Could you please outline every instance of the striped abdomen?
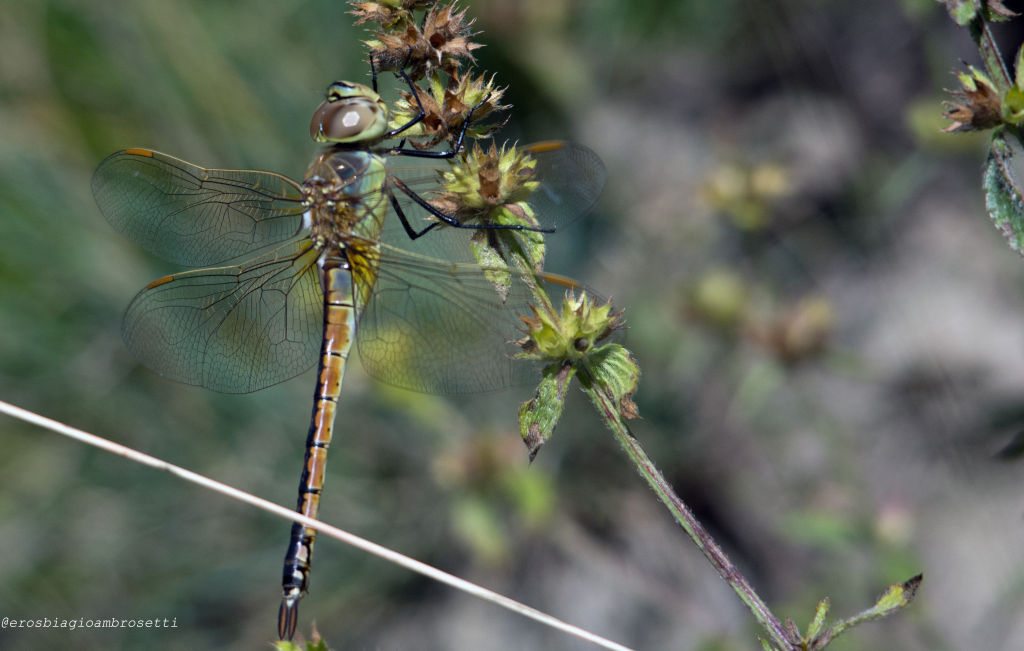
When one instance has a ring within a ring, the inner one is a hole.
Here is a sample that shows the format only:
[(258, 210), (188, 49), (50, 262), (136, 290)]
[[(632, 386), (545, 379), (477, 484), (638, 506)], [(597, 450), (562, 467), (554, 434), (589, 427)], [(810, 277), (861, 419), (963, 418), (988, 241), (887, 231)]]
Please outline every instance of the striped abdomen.
[[(343, 257), (329, 257), (321, 264), (324, 283), (324, 331), (312, 417), (307, 439), (303, 470), (300, 481), (297, 511), (310, 518), (316, 518), (325, 474), (327, 451), (331, 441), (337, 403), (346, 363), (354, 334), (355, 316), (351, 276), (347, 260)], [(297, 622), (298, 602), (307, 591), (315, 535), (316, 531), (293, 522), (290, 541), (284, 562), (282, 583), (283, 597), (279, 613), (278, 630), (280, 639), (291, 639)]]

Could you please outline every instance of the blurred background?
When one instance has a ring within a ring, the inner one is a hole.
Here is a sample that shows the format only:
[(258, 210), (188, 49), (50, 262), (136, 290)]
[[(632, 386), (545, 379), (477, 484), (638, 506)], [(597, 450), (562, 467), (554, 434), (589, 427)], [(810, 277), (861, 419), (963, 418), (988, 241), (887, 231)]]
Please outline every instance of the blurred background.
[[(914, 607), (890, 619), (859, 627), (831, 649), (1024, 649), (1024, 444), (1024, 263), (988, 222), (980, 189), (985, 135), (943, 135), (940, 100), (961, 60), (978, 63), (970, 38), (931, 0), (843, 1), (474, 0), (462, 3), (477, 20), (479, 70), (496, 73), (515, 109), (504, 137), (524, 141), (563, 137), (589, 144), (608, 165), (609, 183), (595, 215), (550, 238), (549, 270), (578, 277), (627, 309), (628, 344), (643, 371), (633, 432), (778, 615), (805, 626), (822, 596), (844, 617), (871, 605), (886, 586), (925, 573)], [(315, 378), (312, 373), (252, 395), (228, 396), (163, 380), (135, 363), (119, 338), (122, 311), (143, 284), (173, 270), (112, 231), (92, 202), (89, 176), (105, 155), (127, 146), (151, 147), (206, 166), (268, 169), (300, 178), (316, 148), (308, 140), (308, 120), (331, 80), (368, 78), (364, 54), (345, 2), (334, 1), (54, 0), (0, 3), (0, 398), (283, 504), (293, 506)], [(637, 649), (756, 649), (757, 626), (648, 490), (580, 394), (573, 396), (554, 437), (529, 466), (515, 416), (529, 388), (454, 400), (405, 392), (373, 383), (355, 363), (346, 377), (321, 518)], [(273, 640), (288, 523), (164, 475), (5, 417), (0, 425), (0, 617), (177, 618), (178, 629), (121, 631), (0, 630), (3, 649), (265, 648)], [(593, 647), (321, 538), (299, 629), (308, 637), (312, 621), (335, 649), (588, 649)], [(1012, 24), (998, 29), (1010, 57), (1019, 43)]]

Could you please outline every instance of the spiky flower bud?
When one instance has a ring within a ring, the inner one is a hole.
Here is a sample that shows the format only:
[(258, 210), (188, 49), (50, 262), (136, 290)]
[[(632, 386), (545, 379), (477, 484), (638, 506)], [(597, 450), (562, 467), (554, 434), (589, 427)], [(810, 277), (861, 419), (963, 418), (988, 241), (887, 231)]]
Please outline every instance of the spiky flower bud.
[(577, 297), (570, 291), (564, 297), (560, 313), (556, 314), (532, 307), (533, 317), (520, 316), (527, 329), (527, 336), (517, 342), (523, 350), (515, 357), (536, 360), (548, 364), (569, 362), (574, 363), (589, 355), (598, 343), (610, 336), (612, 332), (621, 327), (621, 312), (613, 312), (611, 301), (599, 305), (584, 291)]
[[(472, 252), (480, 265), (490, 268), (505, 268), (510, 251), (515, 258), (526, 260), (537, 271), (542, 270), (545, 251), (544, 240), (534, 212), (527, 200), (539, 183), (535, 178), (536, 160), (527, 153), (513, 146), (502, 145), (500, 149), (493, 144), (486, 152), (475, 143), (464, 156), (440, 174), (442, 191), (431, 203), (440, 210), (455, 217), (467, 225), (514, 226), (522, 229), (480, 229), (471, 240)], [(492, 278), (501, 294), (507, 290), (508, 277)]]
[(594, 399), (600, 394), (608, 398), (619, 415), (627, 419), (638, 417), (637, 405), (631, 400), (639, 379), (639, 369), (627, 350), (614, 343), (597, 345), (622, 326), (621, 320), (622, 312), (612, 312), (611, 303), (597, 304), (583, 292), (578, 298), (569, 293), (564, 300), (559, 314), (533, 308), (533, 317), (520, 316), (527, 328), (527, 336), (517, 342), (524, 351), (516, 357), (538, 361), (544, 364), (541, 381), (533, 398), (520, 406), (520, 432), (528, 448), (531, 461), (551, 435), (561, 415), (570, 381), (577, 377), (583, 391)]
[(536, 161), (527, 153), (514, 146), (502, 145), (500, 149), (492, 143), (490, 149), (485, 151), (476, 142), (463, 158), (441, 174), (442, 193), (433, 204), (449, 214), (457, 216), (474, 215), (481, 223), (498, 224), (518, 224), (532, 227), (537, 225), (530, 211), (523, 204), (538, 185), (535, 176)]

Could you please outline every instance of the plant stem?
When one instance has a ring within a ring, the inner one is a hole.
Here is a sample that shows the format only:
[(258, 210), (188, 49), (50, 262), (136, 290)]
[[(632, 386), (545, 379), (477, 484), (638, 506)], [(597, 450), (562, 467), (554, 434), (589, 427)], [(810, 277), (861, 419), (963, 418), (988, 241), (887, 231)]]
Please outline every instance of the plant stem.
[(792, 637), (738, 569), (730, 560), (708, 532), (695, 517), (687, 505), (680, 499), (631, 433), (617, 406), (617, 401), (600, 386), (582, 382), (582, 388), (601, 413), (606, 423), (641, 475), (661, 500), (726, 583), (730, 585), (768, 634), (770, 640), (781, 649), (789, 650), (798, 648)]
[(979, 14), (970, 24), (969, 31), (978, 49), (990, 78), (1002, 96), (1013, 86), (1013, 81), (991, 31), (989, 23)]

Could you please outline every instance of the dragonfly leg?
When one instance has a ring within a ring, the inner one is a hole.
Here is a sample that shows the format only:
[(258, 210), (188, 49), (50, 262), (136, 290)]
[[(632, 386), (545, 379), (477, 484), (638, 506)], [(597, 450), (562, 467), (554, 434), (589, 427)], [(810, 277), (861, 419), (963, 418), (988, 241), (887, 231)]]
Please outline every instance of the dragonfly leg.
[[(450, 150), (438, 152), (432, 151), (423, 151), (415, 149), (406, 149), (399, 147), (387, 150), (387, 154), (402, 155), (424, 158), (446, 159), (454, 157), (461, 151), (465, 135), (469, 126), (473, 122), (472, 115), (484, 104), (490, 99), (492, 93), (488, 93), (484, 98), (471, 108), (463, 122), (456, 143)], [(424, 118), (422, 105), (420, 105), (421, 115), (397, 130), (393, 131), (391, 135), (399, 133)], [(416, 96), (418, 104), (420, 99)]]
[[(443, 222), (434, 222), (425, 227), (421, 230), (417, 231), (413, 228), (394, 194), (389, 188), (387, 192), (388, 198), (406, 233), (411, 240), (417, 239)], [(440, 218), (446, 221), (444, 223), (452, 223), (446, 220), (454, 220), (449, 216), (444, 216)], [(400, 184), (404, 192), (412, 192), (404, 184)], [(396, 179), (395, 181), (396, 185), (402, 183)]]
[[(371, 70), (371, 76), (372, 88), (374, 92), (379, 92), (377, 81), (377, 72), (372, 52), (368, 58)], [(407, 67), (414, 51), (412, 46), (409, 46), (407, 55), (402, 64), (401, 69), (403, 73)], [(402, 129), (412, 126), (408, 125)], [(397, 72), (395, 76), (399, 76)]]
[(377, 72), (372, 52), (368, 58), (371, 70), (371, 76), (372, 88), (374, 92), (378, 92), (377, 76)]
[[(410, 46), (406, 57), (401, 67), (395, 74), (404, 80), (417, 104), (418, 110), (417, 115), (402, 126), (387, 133), (384, 137), (386, 139), (394, 137), (418, 123), (424, 119), (425, 113), (419, 95), (418, 89), (413, 83), (411, 79), (406, 72), (406, 69), (413, 53), (413, 48)], [(373, 65), (372, 55), (370, 59), (371, 65), (373, 86), (373, 90), (377, 93), (376, 71)], [(398, 146), (400, 149), (404, 144), (404, 140)]]
[(403, 132), (423, 120), (426, 115), (419, 96), (419, 90), (412, 81), (404, 69), (405, 63), (402, 68), (395, 73), (402, 78), (408, 86), (412, 95), (416, 102), (418, 109), (417, 115), (404, 124), (404, 125), (385, 134), (384, 139), (392, 138)]
[(390, 183), (417, 204), (439, 220), (429, 225), (417, 232), (409, 222), (394, 194), (388, 189), (388, 197), (394, 209), (408, 236), (414, 240), (442, 223), (455, 228), (482, 230), (510, 230), (549, 233), (555, 232), (555, 228), (545, 228), (516, 224), (468, 224), (464, 223), (454, 216), (447, 214), (435, 207), (397, 178), (392, 178)]
[[(389, 150), (389, 153), (431, 158), (450, 158), (454, 156), (460, 151), (466, 131), (472, 122), (472, 114), (491, 98), (491, 93), (489, 93), (469, 111), (464, 120), (455, 146), (450, 151), (440, 152), (426, 152), (414, 149), (404, 149), (404, 140), (394, 149)], [(404, 80), (416, 102), (418, 110), (417, 115), (401, 126), (385, 134), (384, 139), (392, 138), (405, 131), (423, 120), (426, 114), (419, 96), (419, 89), (413, 82), (405, 70), (413, 54), (413, 49), (410, 45), (405, 61), (395, 74)], [(378, 92), (377, 79), (377, 74), (372, 55), (370, 61), (372, 77), (372, 87), (374, 91)]]

